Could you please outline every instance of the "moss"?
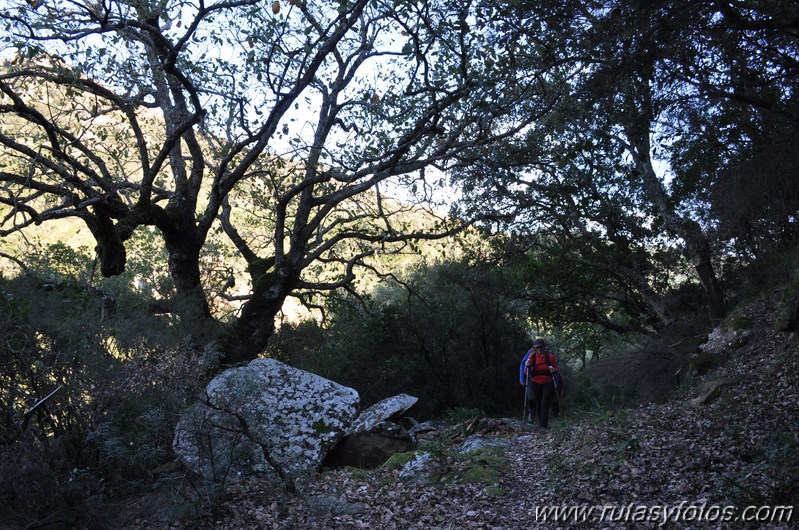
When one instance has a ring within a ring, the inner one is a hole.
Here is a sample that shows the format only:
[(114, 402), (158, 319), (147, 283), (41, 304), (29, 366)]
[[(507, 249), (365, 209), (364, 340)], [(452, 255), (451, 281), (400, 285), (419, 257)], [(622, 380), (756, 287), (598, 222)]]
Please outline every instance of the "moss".
[(791, 284), (784, 288), (781, 293), (780, 299), (781, 303), (794, 304), (796, 300), (799, 295), (799, 285)]
[(465, 483), (472, 484), (493, 484), (499, 482), (499, 475), (497, 471), (489, 467), (477, 466), (479, 467), (471, 467), (465, 471), (462, 478)]
[(265, 290), (272, 286), (278, 274), (273, 269), (275, 262), (275, 257), (266, 258), (266, 259), (258, 258), (251, 261), (248, 265), (248, 271), (251, 277), (253, 283), (253, 287), (259, 290)]
[(413, 461), (417, 457), (418, 453), (417, 451), (407, 452), (399, 453), (395, 454), (388, 459), (382, 466), (391, 469), (401, 469), (406, 463)]
[(248, 271), (252, 277), (256, 277), (267, 273), (267, 271), (273, 267), (275, 262), (275, 257), (271, 257), (266, 259), (260, 258), (256, 258), (249, 262), (247, 268)]
[(507, 495), (507, 491), (500, 487), (497, 487), (493, 486), (495, 487), (490, 487), (486, 489), (486, 492), (489, 497), (501, 497)]
[(468, 454), (465, 464), (466, 466), (462, 475), (462, 479), (465, 483), (476, 484), (495, 484), (499, 481), (502, 474), (507, 471), (510, 467), (509, 461), (507, 457), (489, 450), (478, 450)]
[(727, 327), (732, 330), (740, 330), (751, 329), (753, 325), (751, 318), (744, 316), (739, 316), (734, 318), (728, 323)]

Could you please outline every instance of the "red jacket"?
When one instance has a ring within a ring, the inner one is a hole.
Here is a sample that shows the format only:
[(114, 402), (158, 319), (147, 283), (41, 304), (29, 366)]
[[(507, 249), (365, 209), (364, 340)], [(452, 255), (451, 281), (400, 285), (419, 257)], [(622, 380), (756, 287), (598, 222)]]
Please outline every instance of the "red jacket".
[(536, 384), (546, 384), (552, 382), (553, 378), (549, 369), (550, 364), (553, 367), (555, 372), (559, 371), (558, 365), (554, 355), (548, 351), (543, 352), (536, 352), (531, 355), (533, 359), (533, 364), (529, 367), (525, 367), (525, 377), (527, 373), (527, 370), (531, 370), (532, 382)]

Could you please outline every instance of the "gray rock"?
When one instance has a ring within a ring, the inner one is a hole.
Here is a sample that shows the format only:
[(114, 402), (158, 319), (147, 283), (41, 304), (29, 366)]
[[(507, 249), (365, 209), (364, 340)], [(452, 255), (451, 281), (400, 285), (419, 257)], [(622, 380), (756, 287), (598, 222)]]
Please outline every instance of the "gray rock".
[(369, 432), (373, 430), (375, 426), (385, 421), (391, 420), (406, 412), (418, 401), (418, 398), (405, 394), (400, 394), (382, 400), (368, 408), (359, 414), (357, 418), (348, 429), (348, 434), (363, 432)]
[(426, 485), (436, 481), (446, 464), (440, 459), (436, 458), (430, 453), (425, 451), (417, 453), (414, 458), (403, 465), (399, 473), (399, 477), (403, 480), (417, 484)]
[(425, 421), (417, 424), (408, 429), (410, 435), (418, 440), (421, 437), (431, 434), (436, 434), (445, 428), (444, 424), (440, 422), (430, 421)]
[(290, 367), (273, 359), (256, 359), (246, 366), (229, 369), (212, 380), (206, 387), (205, 402), (196, 404), (178, 422), (172, 447), (190, 469), (207, 477), (219, 480), (229, 475), (276, 474), (276, 468), (287, 475), (295, 475), (318, 467), (326, 455), (344, 435), (355, 416), (359, 399), (357, 391), (310, 373)]
[(404, 413), (417, 402), (419, 399), (403, 393), (383, 400), (362, 412), (349, 428), (346, 436), (331, 453), (325, 464), (334, 467), (349, 466), (370, 469), (381, 465), (393, 455), (397, 453), (410, 451), (416, 448), (416, 441), (404, 426), (391, 420)]
[(470, 436), (461, 444), (457, 450), (458, 453), (466, 453), (482, 449), (500, 449), (505, 450), (509, 448), (513, 442), (506, 438), (498, 438), (476, 434)]
[(745, 344), (751, 335), (751, 330), (735, 330), (717, 327), (710, 334), (706, 343), (699, 346), (699, 349), (710, 354), (720, 354), (739, 347)]
[(720, 397), (722, 390), (726, 383), (720, 380), (711, 380), (703, 383), (698, 389), (698, 396), (690, 400), (690, 405), (693, 407), (699, 407), (703, 405), (708, 404)]

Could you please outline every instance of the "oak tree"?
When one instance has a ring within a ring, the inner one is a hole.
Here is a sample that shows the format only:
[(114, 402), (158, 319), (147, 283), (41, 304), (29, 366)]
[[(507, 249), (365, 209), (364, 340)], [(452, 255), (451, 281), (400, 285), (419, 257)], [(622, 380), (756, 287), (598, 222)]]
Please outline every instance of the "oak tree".
[[(194, 326), (197, 344), (219, 338), (226, 362), (242, 361), (257, 356), (274, 330), (274, 319), (288, 296), (348, 286), (367, 257), (413, 240), (445, 237), (472, 220), (463, 212), (456, 219), (428, 206), (428, 223), (410, 223), (404, 213), (434, 203), (436, 187), (453, 167), (470, 164), (469, 148), (488, 145), (514, 133), (546, 111), (553, 96), (544, 76), (510, 70), (499, 64), (509, 51), (492, 46), (490, 24), (476, 24), (475, 4), (449, 0), (288, 0), (224, 0), (189, 2), (178, 0), (13, 0), (0, 11), (5, 62), (0, 73), (0, 176), (3, 236), (36, 225), (77, 218), (87, 226), (96, 241), (101, 273), (108, 278), (125, 271), (129, 241), (138, 230), (153, 228), (166, 248), (174, 292), (165, 308)], [(224, 233), (248, 271), (250, 285), (235, 319), (223, 326), (211, 311), (200, 264), (215, 233)], [(387, 190), (405, 189), (403, 200), (389, 200)], [(326, 278), (314, 273), (321, 263), (328, 267)]]

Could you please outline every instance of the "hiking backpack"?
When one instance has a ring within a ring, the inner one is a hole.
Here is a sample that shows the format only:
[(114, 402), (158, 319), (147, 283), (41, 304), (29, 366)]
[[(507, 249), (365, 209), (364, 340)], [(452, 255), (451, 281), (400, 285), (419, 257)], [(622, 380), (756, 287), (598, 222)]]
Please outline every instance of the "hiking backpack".
[[(552, 374), (557, 394), (559, 398), (565, 396), (567, 387), (565, 381), (565, 380), (559, 371)], [(530, 351), (523, 359), (520, 365), (520, 382), (524, 383), (525, 379), (523, 369), (524, 371), (525, 365), (524, 364), (528, 357), (528, 355), (534, 355), (534, 352)], [(546, 360), (546, 364), (551, 367), (550, 358), (551, 353), (549, 349), (545, 350)]]

